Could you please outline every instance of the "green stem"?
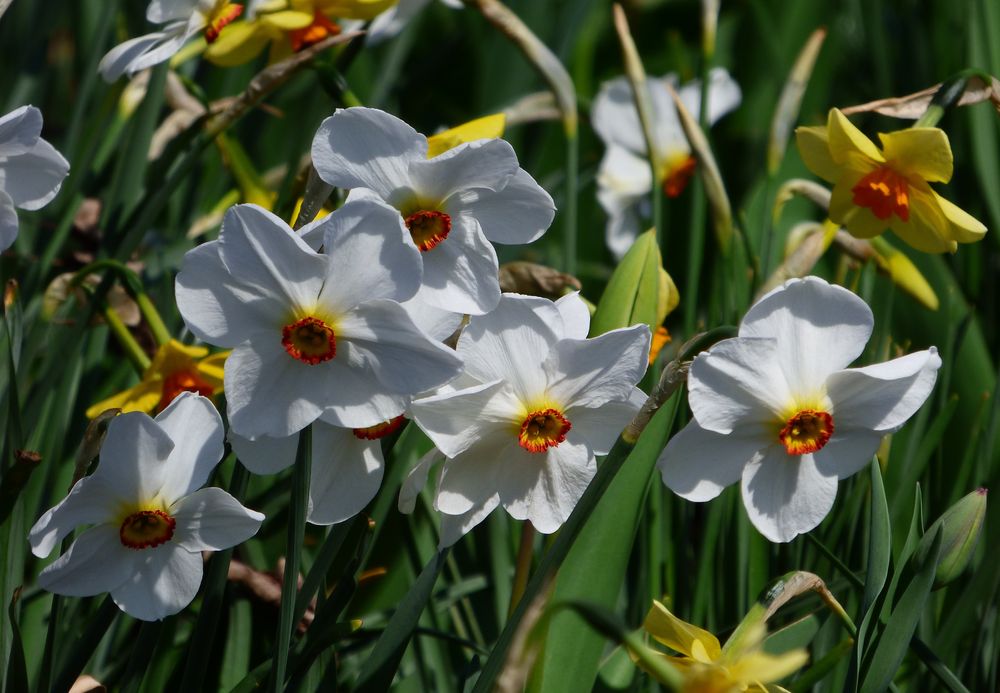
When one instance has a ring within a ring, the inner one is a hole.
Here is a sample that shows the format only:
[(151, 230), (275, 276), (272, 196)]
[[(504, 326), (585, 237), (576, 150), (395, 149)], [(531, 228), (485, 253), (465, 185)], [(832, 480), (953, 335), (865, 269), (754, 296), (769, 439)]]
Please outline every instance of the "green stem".
[(533, 554), (535, 531), (529, 519), (525, 520), (522, 525), (520, 544), (516, 561), (515, 571), (508, 612), (508, 618), (513, 613), (522, 597), (529, 578)]
[(577, 234), (579, 139), (575, 123), (566, 122), (566, 142), (567, 148), (566, 167), (566, 202), (564, 218), (564, 267), (567, 274), (575, 275), (577, 268)]
[(292, 486), (289, 510), (286, 557), (283, 576), (280, 609), (271, 690), (275, 693), (283, 691), (292, 635), (295, 624), (294, 618), (302, 544), (304, 539), (305, 520), (309, 497), (309, 490), (312, 444), (312, 431), (311, 425), (300, 431), (295, 462), (292, 477)]
[(140, 291), (134, 297), (141, 313), (147, 322), (156, 341), (159, 346), (167, 344), (172, 338), (170, 333), (166, 327), (158, 311), (148, 296), (144, 291)]
[(140, 375), (146, 371), (151, 362), (148, 356), (136, 341), (127, 327), (112, 307), (105, 304), (102, 310), (102, 314), (108, 326), (119, 342), (129, 359)]

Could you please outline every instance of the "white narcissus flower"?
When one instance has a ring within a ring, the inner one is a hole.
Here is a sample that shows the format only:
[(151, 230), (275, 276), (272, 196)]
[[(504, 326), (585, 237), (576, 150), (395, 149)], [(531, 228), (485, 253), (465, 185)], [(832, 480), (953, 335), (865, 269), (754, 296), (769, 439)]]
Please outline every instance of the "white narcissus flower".
[(509, 244), (529, 243), (543, 234), (553, 219), (555, 209), (551, 198), (519, 164), (511, 146), (502, 139), (470, 141), (429, 159), (427, 139), (398, 118), (377, 109), (357, 107), (339, 110), (321, 124), (312, 144), (312, 160), (321, 178), (330, 185), (352, 190), (347, 201), (373, 198), (383, 200), (397, 210), (408, 230), (413, 247), (419, 248), (423, 266), (422, 298), (428, 303), (448, 311), (479, 315), (494, 309), (500, 297), (497, 256), (490, 242)]
[(213, 43), (224, 27), (239, 17), (243, 10), (243, 5), (225, 0), (152, 0), (147, 8), (147, 21), (156, 24), (165, 24), (162, 30), (128, 40), (109, 51), (102, 59), (98, 67), (100, 73), (106, 81), (113, 82), (124, 74), (131, 76), (140, 71), (166, 61), (179, 51), (188, 40), (203, 32), (207, 43)]
[(371, 426), (399, 415), (411, 396), (441, 385), (459, 374), (461, 363), (453, 351), (423, 335), (399, 303), (413, 296), (420, 284), (419, 252), (403, 238), (408, 237), (396, 211), (377, 201), (351, 202), (315, 224), (313, 234), (322, 232), (324, 253), (318, 253), (280, 219), (255, 205), (238, 205), (226, 213), (219, 239), (188, 252), (176, 281), (176, 298), (181, 315), (194, 334), (207, 343), (233, 349), (226, 363), (224, 382), (231, 428), (245, 438), (289, 436), (318, 419), (346, 428)]
[(236, 545), (254, 536), (265, 516), (246, 508), (222, 488), (202, 487), (223, 455), (223, 421), (208, 399), (185, 392), (154, 419), (140, 412), (121, 414), (109, 424), (96, 473), (78, 481), (64, 500), (41, 516), (28, 535), (35, 556), (47, 557), (58, 542), (80, 525), (92, 525), (78, 536), (67, 552), (39, 573), (39, 585), (49, 591), (68, 596), (91, 596), (108, 591), (120, 609), (140, 620), (158, 620), (179, 612), (193, 600), (201, 583), (203, 567), (202, 551), (219, 551)]
[(69, 164), (55, 148), (40, 136), (43, 122), (41, 112), (33, 106), (22, 106), (0, 118), (0, 252), (11, 246), (18, 234), (18, 221), (15, 208), (33, 211), (41, 208), (54, 198), (69, 170)]
[(873, 315), (866, 303), (851, 292), (816, 277), (790, 280), (758, 301), (746, 314), (737, 337), (719, 342), (693, 360), (688, 379), (692, 421), (668, 442), (658, 461), (664, 483), (682, 497), (699, 503), (713, 499), (727, 486), (741, 480), (743, 501), (752, 522), (770, 541), (785, 542), (816, 527), (831, 510), (840, 480), (855, 474), (870, 462), (884, 436), (900, 428), (930, 396), (941, 360), (934, 348), (862, 368), (846, 368), (861, 354), (873, 328)]
[[(653, 182), (645, 140), (628, 80), (623, 76), (603, 84), (594, 102), (592, 113), (592, 125), (605, 144), (606, 150), (598, 171), (598, 200), (609, 217), (606, 229), (606, 242), (615, 256), (621, 258), (628, 250), (641, 228), (640, 219), (642, 206), (647, 205)], [(660, 176), (665, 194), (669, 197), (679, 196), (694, 173), (696, 164), (666, 85), (677, 87), (676, 75), (670, 74), (663, 77), (648, 79), (649, 100), (652, 110), (652, 134), (662, 171)], [(707, 121), (711, 125), (741, 104), (741, 90), (725, 69), (713, 68), (709, 76), (708, 104), (709, 110)], [(701, 82), (693, 80), (678, 88), (678, 96), (695, 119), (699, 117)]]
[[(589, 319), (580, 299), (573, 295), (561, 306), (540, 298), (505, 294), (494, 312), (472, 319), (459, 338), (457, 350), (465, 362), (467, 386), (457, 390), (449, 388), (433, 396), (414, 400), (411, 407), (412, 416), (445, 457), (434, 506), (445, 515), (461, 516), (461, 528), (442, 531), (442, 541), (455, 541), (500, 504), (516, 519), (529, 520), (542, 534), (556, 531), (569, 515), (596, 471), (596, 454), (606, 454), (620, 432), (640, 407), (645, 397), (635, 386), (646, 370), (650, 331), (643, 325), (616, 330), (592, 339), (584, 339)], [(410, 483), (418, 487), (426, 469), (415, 471)]]

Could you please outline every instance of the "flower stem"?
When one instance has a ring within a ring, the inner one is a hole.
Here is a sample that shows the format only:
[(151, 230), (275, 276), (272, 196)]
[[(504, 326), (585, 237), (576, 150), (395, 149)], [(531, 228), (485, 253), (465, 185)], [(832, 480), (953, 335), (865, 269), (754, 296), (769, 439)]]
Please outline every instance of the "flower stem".
[(283, 690), (294, 622), (295, 605), (297, 594), (299, 568), (304, 535), (306, 511), (308, 506), (312, 443), (312, 426), (308, 426), (299, 433), (298, 446), (292, 476), (292, 486), (289, 513), (286, 557), (283, 576), (280, 609), (271, 690), (277, 693)]
[(578, 173), (579, 145), (578, 132), (574, 126), (571, 131), (567, 122), (566, 135), (567, 156), (566, 165), (566, 201), (564, 219), (564, 269), (567, 274), (575, 275), (577, 264), (577, 239)]
[(105, 304), (102, 310), (103, 317), (112, 332), (118, 340), (135, 368), (141, 374), (149, 367), (150, 363), (149, 357), (136, 341), (127, 327), (115, 311), (110, 305)]
[(143, 290), (136, 294), (134, 298), (156, 341), (159, 346), (166, 344), (171, 340), (171, 336), (162, 319), (158, 311), (148, 296)]
[(535, 531), (529, 519), (525, 520), (522, 525), (519, 549), (517, 555), (515, 571), (508, 612), (508, 618), (513, 613), (522, 597), (529, 578), (533, 554)]

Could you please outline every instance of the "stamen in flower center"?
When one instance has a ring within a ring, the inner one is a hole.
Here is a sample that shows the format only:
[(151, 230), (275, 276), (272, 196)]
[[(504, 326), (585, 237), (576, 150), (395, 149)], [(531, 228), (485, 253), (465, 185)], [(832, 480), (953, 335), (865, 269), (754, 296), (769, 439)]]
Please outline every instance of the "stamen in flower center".
[(210, 44), (217, 40), (222, 29), (240, 16), (243, 11), (243, 5), (234, 3), (224, 2), (221, 7), (215, 11), (209, 16), (207, 24), (204, 31), (206, 42)]
[(199, 376), (194, 369), (177, 371), (168, 375), (164, 380), (161, 392), (161, 398), (155, 411), (159, 412), (166, 408), (173, 400), (183, 392), (188, 391), (207, 397), (211, 397), (214, 391), (213, 387)]
[(411, 234), (413, 240), (421, 252), (429, 251), (446, 239), (451, 229), (451, 217), (446, 213), (434, 210), (421, 210), (408, 215), (405, 219), (405, 224)]
[(693, 156), (688, 156), (676, 165), (669, 168), (667, 171), (662, 184), (664, 194), (670, 198), (676, 198), (681, 194), (688, 184), (696, 169), (697, 162)]
[(119, 533), (121, 543), (127, 548), (136, 549), (142, 549), (156, 547), (170, 540), (174, 533), (176, 521), (173, 517), (161, 510), (141, 510), (130, 515), (123, 520)]
[(352, 429), (353, 435), (359, 439), (370, 440), (374, 440), (382, 438), (393, 433), (401, 428), (405, 421), (405, 417), (402, 414), (387, 421), (368, 427)]
[(798, 412), (789, 419), (781, 430), (778, 437), (789, 455), (799, 455), (816, 452), (824, 447), (830, 439), (834, 430), (833, 417), (827, 412), (809, 409), (805, 409)]
[(334, 358), (336, 351), (336, 340), (333, 328), (322, 320), (313, 316), (309, 316), (285, 326), (282, 331), (282, 343), (287, 353), (294, 358), (310, 365), (314, 365)]
[(329, 20), (322, 12), (315, 10), (312, 24), (304, 28), (291, 31), (289, 37), (293, 51), (296, 52), (321, 41), (331, 36), (339, 34), (341, 30), (339, 25)]
[(549, 448), (554, 447), (565, 441), (566, 435), (571, 428), (571, 424), (558, 409), (550, 408), (529, 413), (520, 426), (519, 445), (526, 450), (533, 453), (543, 452)]
[(909, 220), (909, 203), (908, 182), (906, 178), (887, 166), (881, 166), (867, 174), (852, 188), (853, 196), (853, 202), (856, 206), (869, 208), (878, 219), (885, 220), (895, 214), (904, 222)]

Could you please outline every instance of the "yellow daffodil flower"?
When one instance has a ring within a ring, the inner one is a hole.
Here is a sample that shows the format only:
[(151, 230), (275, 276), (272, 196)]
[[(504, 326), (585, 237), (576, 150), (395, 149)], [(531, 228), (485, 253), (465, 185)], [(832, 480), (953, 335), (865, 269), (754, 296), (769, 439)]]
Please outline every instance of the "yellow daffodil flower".
[(162, 411), (180, 392), (191, 391), (210, 398), (223, 390), (223, 366), (229, 352), (210, 354), (206, 347), (185, 345), (173, 339), (160, 347), (137, 385), (93, 405), (86, 412), (86, 417), (93, 419), (107, 409), (119, 408), (124, 412), (138, 411), (148, 413)]
[(218, 65), (231, 66), (243, 64), (254, 58), (270, 44), (270, 61), (275, 62), (340, 32), (336, 19), (369, 20), (396, 4), (397, 0), (273, 0), (260, 5), (254, 17), (230, 25), (205, 49), (205, 58)]
[(505, 126), (505, 116), (502, 112), (478, 118), (428, 137), (428, 158), (432, 158), (463, 143), (481, 139), (500, 138), (503, 134)]
[(833, 186), (828, 216), (858, 238), (874, 238), (888, 228), (916, 249), (931, 253), (954, 252), (958, 244), (979, 241), (986, 232), (986, 226), (935, 192), (928, 183), (949, 182), (953, 171), (953, 159), (947, 134), (938, 128), (916, 127), (879, 135), (882, 145), (881, 150), (857, 128), (837, 109), (830, 109), (826, 127), (801, 127), (796, 130), (797, 144), (806, 166)]
[(702, 693), (727, 693), (731, 691), (764, 691), (783, 690), (778, 687), (768, 685), (789, 675), (803, 666), (808, 659), (806, 651), (799, 648), (776, 656), (762, 652), (761, 646), (765, 633), (765, 626), (761, 623), (749, 633), (744, 634), (739, 643), (721, 646), (715, 635), (675, 617), (661, 602), (655, 601), (642, 626), (654, 639), (681, 654), (681, 656), (661, 655), (685, 676), (682, 691)]

